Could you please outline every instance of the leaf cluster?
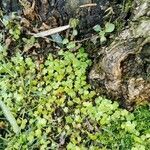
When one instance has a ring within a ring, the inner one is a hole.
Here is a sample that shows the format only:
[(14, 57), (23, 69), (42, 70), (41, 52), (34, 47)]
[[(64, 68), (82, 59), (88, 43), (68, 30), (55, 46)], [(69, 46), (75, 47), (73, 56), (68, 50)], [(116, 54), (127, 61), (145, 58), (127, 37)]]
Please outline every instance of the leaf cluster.
[(115, 27), (116, 26), (112, 23), (106, 22), (108, 23), (106, 23), (104, 29), (103, 27), (102, 29), (100, 25), (96, 25), (93, 27), (94, 31), (95, 31), (99, 34), (100, 42), (103, 43), (107, 40), (106, 35), (107, 34), (109, 34), (114, 31)]
[(21, 27), (19, 23), (18, 24), (19, 17), (15, 14), (17, 13), (12, 13), (9, 15), (4, 15), (0, 20), (4, 26), (5, 28), (15, 41), (19, 39), (21, 34)]
[[(6, 150), (14, 149), (15, 150), (21, 149), (25, 150), (30, 149), (39, 149), (43, 150), (48, 149), (53, 149), (66, 148), (69, 150), (74, 150), (79, 149), (84, 150), (88, 149), (92, 150), (107, 149), (119, 149), (146, 150), (150, 149), (150, 121), (149, 106), (145, 106), (138, 108), (132, 113), (120, 108), (117, 102), (113, 102), (102, 97), (95, 98), (96, 94), (86, 80), (86, 75), (87, 67), (91, 65), (91, 62), (88, 57), (83, 48), (80, 48), (78, 52), (74, 53), (60, 50), (57, 58), (50, 54), (44, 62), (39, 64), (39, 62), (29, 57), (25, 58), (19, 53), (18, 53), (8, 61), (4, 56), (0, 62), (0, 98), (7, 107), (10, 108), (9, 113), (6, 114), (8, 119), (10, 112), (14, 116), (21, 132), (18, 135), (14, 133), (11, 124), (6, 119), (2, 121), (5, 126), (2, 130), (4, 130), (6, 134), (3, 134), (2, 140)], [(3, 108), (0, 112), (1, 117), (4, 117)]]

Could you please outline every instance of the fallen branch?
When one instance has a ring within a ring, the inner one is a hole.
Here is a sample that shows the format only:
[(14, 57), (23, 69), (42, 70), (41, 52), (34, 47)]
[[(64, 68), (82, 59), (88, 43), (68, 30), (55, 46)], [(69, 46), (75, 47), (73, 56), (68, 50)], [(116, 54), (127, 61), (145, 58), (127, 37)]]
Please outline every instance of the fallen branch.
[(34, 36), (35, 37), (44, 37), (55, 34), (61, 32), (70, 28), (70, 25), (64, 25), (66, 26), (62, 26), (51, 29), (44, 31), (43, 31), (36, 33), (29, 33), (29, 34)]

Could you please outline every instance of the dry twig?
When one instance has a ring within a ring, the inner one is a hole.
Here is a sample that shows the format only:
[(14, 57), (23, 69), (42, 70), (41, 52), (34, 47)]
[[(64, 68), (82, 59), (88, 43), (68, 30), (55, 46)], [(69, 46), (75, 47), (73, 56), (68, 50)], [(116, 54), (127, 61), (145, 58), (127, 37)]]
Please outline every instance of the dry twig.
[(70, 25), (64, 25), (66, 26), (62, 26), (51, 29), (44, 31), (43, 31), (36, 33), (29, 33), (29, 34), (34, 36), (35, 37), (44, 37), (54, 34), (61, 32), (70, 28)]
[(82, 8), (89, 7), (97, 6), (97, 4), (95, 3), (91, 3), (87, 4), (81, 5), (78, 7)]

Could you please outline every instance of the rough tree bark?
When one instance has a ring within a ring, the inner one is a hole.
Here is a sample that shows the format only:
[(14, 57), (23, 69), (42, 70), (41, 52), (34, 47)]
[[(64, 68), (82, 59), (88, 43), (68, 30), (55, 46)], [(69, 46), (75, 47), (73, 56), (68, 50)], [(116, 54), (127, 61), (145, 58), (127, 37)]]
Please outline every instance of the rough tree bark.
[(150, 100), (150, 47), (149, 49), (150, 43), (150, 11), (149, 7), (150, 3), (149, 0), (135, 0), (134, 3), (135, 8), (132, 10), (133, 14), (132, 15), (132, 19), (128, 28), (122, 31), (120, 35), (114, 39), (110, 46), (104, 48), (101, 52), (98, 63), (94, 64), (89, 75), (90, 80), (95, 86), (100, 93), (106, 94), (110, 96), (114, 99), (119, 99), (124, 101), (125, 106), (130, 108), (132, 104), (141, 102), (142, 101)]

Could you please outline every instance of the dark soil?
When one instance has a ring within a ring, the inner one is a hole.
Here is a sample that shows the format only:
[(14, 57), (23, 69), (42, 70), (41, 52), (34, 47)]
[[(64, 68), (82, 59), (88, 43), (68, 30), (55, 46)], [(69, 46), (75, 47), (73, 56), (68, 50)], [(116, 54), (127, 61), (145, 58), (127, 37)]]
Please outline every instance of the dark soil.
[[(36, 17), (34, 18), (28, 18), (30, 14), (25, 14), (23, 13), (23, 9), (30, 9), (26, 7), (28, 6), (22, 7), (22, 6), (19, 2), (19, 0), (2, 0), (0, 3), (1, 9), (7, 13), (7, 14), (11, 12), (17, 12), (21, 14), (26, 18), (30, 20), (31, 19), (32, 20), (31, 24), (35, 23), (33, 22), (35, 21), (39, 23), (39, 24), (44, 23), (49, 26), (54, 27), (68, 24), (70, 18), (78, 18), (80, 21), (80, 27), (79, 25), (80, 30), (83, 34), (88, 33), (94, 25), (98, 24), (103, 25), (105, 21), (112, 21), (119, 17), (121, 19), (127, 19), (129, 16), (129, 12), (130, 11), (126, 12), (121, 11), (121, 6), (123, 6), (123, 0), (113, 0), (115, 1), (107, 0), (100, 0), (102, 1), (96, 0), (71, 0), (73, 1), (67, 0), (39, 0), (35, 0), (34, 12), (35, 14), (36, 12)], [(31, 7), (34, 1), (34, 0), (20, 0), (26, 5), (30, 5), (30, 8)], [(96, 3), (96, 6), (86, 7), (81, 8), (80, 6), (89, 3)], [(113, 13), (107, 17), (106, 16), (109, 12), (110, 14), (113, 9)], [(26, 4), (24, 3), (29, 2)]]

